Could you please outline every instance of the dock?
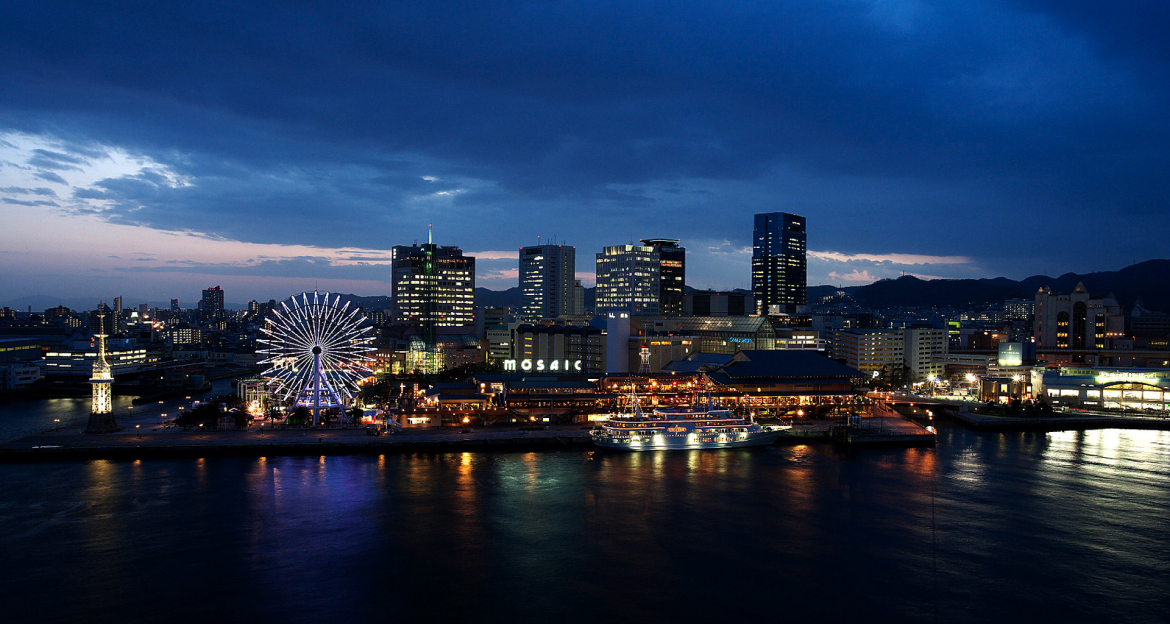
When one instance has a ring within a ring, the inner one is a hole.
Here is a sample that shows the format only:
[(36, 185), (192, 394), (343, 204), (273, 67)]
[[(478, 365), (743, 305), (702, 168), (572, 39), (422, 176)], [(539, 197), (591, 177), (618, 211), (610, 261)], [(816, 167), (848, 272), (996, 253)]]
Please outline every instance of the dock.
[[(115, 433), (90, 435), (77, 425), (30, 435), (0, 443), (0, 462), (81, 459), (121, 459), (226, 456), (375, 454), (413, 452), (436, 453), (497, 450), (502, 451), (550, 451), (593, 448), (589, 425), (577, 424), (524, 426), (508, 425), (471, 428), (406, 428), (392, 434), (369, 435), (365, 429), (257, 428), (235, 431), (184, 430), (178, 427), (161, 425), (149, 416), (135, 414), (135, 418), (121, 420), (122, 431)], [(782, 433), (776, 444), (783, 445), (825, 441), (853, 446), (887, 445), (910, 446), (934, 445), (935, 433), (890, 410), (879, 417), (867, 416), (844, 428), (839, 420), (828, 419), (797, 423)]]

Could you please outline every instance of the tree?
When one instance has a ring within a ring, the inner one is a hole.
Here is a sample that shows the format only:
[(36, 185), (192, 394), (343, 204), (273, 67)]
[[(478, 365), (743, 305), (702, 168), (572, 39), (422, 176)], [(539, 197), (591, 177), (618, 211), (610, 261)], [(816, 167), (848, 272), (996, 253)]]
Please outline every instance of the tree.
[(287, 424), (295, 426), (303, 426), (309, 424), (312, 418), (312, 414), (308, 408), (303, 406), (296, 406), (288, 416), (286, 420)]
[(364, 415), (364, 410), (356, 405), (349, 409), (348, 413), (350, 422), (354, 424), (359, 423)]

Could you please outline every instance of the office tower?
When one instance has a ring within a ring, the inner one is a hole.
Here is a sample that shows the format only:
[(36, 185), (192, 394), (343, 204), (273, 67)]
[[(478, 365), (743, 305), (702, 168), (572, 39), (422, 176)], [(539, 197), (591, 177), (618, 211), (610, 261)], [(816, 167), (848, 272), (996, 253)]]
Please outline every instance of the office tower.
[(392, 279), (393, 323), (401, 325), (417, 325), (427, 330), (426, 342), (433, 344), (433, 331), (435, 327), (453, 327), (474, 326), (475, 257), (463, 256), (462, 250), (455, 246), (439, 246), (429, 242), (423, 245), (395, 246), (392, 252)]
[(564, 316), (573, 312), (575, 265), (575, 247), (562, 245), (539, 245), (520, 248), (519, 253), (519, 284), (521, 291), (520, 315), (523, 320), (528, 321)]
[(684, 302), (683, 297), (685, 281), (685, 247), (680, 247), (678, 239), (651, 238), (640, 241), (645, 245), (654, 247), (658, 250), (660, 262), (659, 301), (659, 315), (684, 315)]
[(791, 313), (807, 303), (806, 224), (805, 217), (786, 213), (763, 213), (755, 215), (752, 266), (752, 289), (755, 296), (758, 313), (782, 312)]
[(199, 304), (199, 311), (203, 319), (208, 320), (221, 320), (224, 316), (224, 290), (219, 286), (215, 286), (202, 291), (202, 297)]
[(603, 252), (596, 255), (596, 313), (601, 314), (616, 311), (626, 311), (634, 315), (659, 314), (660, 266), (659, 248), (651, 246), (630, 244), (605, 247)]

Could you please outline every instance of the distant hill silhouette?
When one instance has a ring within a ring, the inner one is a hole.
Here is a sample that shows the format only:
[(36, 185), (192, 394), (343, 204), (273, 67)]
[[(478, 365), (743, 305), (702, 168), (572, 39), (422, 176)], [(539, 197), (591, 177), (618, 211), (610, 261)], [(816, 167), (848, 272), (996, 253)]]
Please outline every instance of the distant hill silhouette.
[(1033, 299), (1039, 288), (1049, 286), (1056, 293), (1070, 293), (1081, 281), (1094, 297), (1105, 296), (1112, 292), (1128, 313), (1138, 298), (1142, 299), (1147, 310), (1170, 311), (1170, 259), (1155, 259), (1135, 264), (1116, 271), (1107, 271), (1084, 274), (1067, 273), (1058, 277), (1034, 276), (1018, 281), (1000, 277), (988, 279), (954, 279), (924, 280), (911, 276), (883, 280), (864, 286), (845, 289), (862, 305), (874, 308), (902, 306), (925, 307), (935, 306), (961, 308), (1002, 302), (1012, 298)]
[[(1048, 286), (1058, 293), (1070, 293), (1081, 281), (1094, 297), (1105, 296), (1112, 292), (1127, 312), (1139, 297), (1147, 309), (1170, 312), (1170, 259), (1154, 259), (1135, 264), (1116, 271), (1106, 271), (1083, 274), (1067, 273), (1057, 277), (1039, 275), (1017, 280), (1001, 277), (977, 279), (947, 279), (925, 280), (911, 276), (881, 280), (865, 286), (840, 287), (829, 285), (809, 286), (807, 296), (812, 304), (839, 291), (847, 292), (860, 304), (871, 308), (908, 307), (941, 307), (964, 308), (999, 303), (1012, 298), (1033, 299), (1039, 287)], [(484, 307), (518, 307), (521, 302), (520, 287), (514, 287), (501, 291), (475, 288), (476, 305)], [(390, 309), (390, 298), (386, 296), (363, 297), (342, 294), (367, 310)], [(595, 288), (585, 288), (585, 308), (592, 309), (595, 303)], [(50, 300), (45, 298), (33, 306), (34, 311), (42, 311)], [(735, 289), (731, 292), (751, 292), (744, 289)], [(686, 286), (686, 292), (694, 292), (694, 288)], [(17, 301), (25, 305), (29, 301)]]

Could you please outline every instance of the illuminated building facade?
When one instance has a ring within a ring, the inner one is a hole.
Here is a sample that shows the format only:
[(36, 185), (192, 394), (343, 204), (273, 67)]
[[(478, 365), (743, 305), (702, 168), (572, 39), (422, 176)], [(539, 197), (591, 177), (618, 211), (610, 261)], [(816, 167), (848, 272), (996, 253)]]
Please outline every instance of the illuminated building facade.
[(1058, 370), (1038, 370), (1033, 373), (1032, 388), (1035, 398), (1043, 398), (1057, 408), (1064, 407), (1083, 409), (1127, 412), (1151, 416), (1166, 417), (1170, 412), (1170, 369), (1143, 369), (1103, 367), (1062, 367)]
[[(1054, 294), (1049, 287), (1040, 288), (1035, 298), (1033, 331), (1038, 351), (1058, 350), (1082, 351), (1091, 350), (1103, 350), (1108, 348), (1110, 339), (1122, 338), (1125, 334), (1125, 319), (1122, 309), (1113, 296), (1102, 298), (1092, 298), (1083, 283), (1079, 283), (1071, 294)], [(1075, 356), (1073, 361), (1084, 361), (1082, 356)]]
[(806, 305), (807, 301), (806, 224), (805, 217), (787, 213), (756, 213), (754, 224), (752, 268), (752, 288), (758, 314), (796, 312), (796, 307)]
[[(555, 362), (581, 362), (581, 373), (604, 373), (606, 362), (606, 339), (601, 329), (590, 326), (540, 325), (524, 324), (517, 327), (512, 333), (513, 359), (519, 362), (525, 360)], [(542, 367), (542, 371), (554, 372), (558, 370), (565, 372), (562, 364), (555, 369)], [(578, 372), (575, 365), (569, 368), (574, 372)]]
[(905, 382), (923, 381), (944, 376), (946, 372), (943, 362), (939, 358), (948, 352), (949, 343), (946, 329), (918, 328), (892, 328), (888, 329), (843, 329), (830, 332), (832, 357), (843, 360), (848, 365), (871, 376), (875, 373), (891, 374), (903, 369), (907, 377)]
[(555, 318), (575, 313), (575, 247), (563, 245), (538, 245), (521, 248), (519, 252), (519, 286), (521, 290), (521, 318), (526, 321)]
[(658, 248), (647, 245), (620, 245), (605, 247), (603, 252), (596, 255), (596, 313), (601, 314), (617, 311), (627, 311), (635, 315), (658, 314), (661, 276), (660, 254)]
[(653, 238), (641, 240), (644, 245), (658, 249), (659, 265), (659, 314), (664, 315), (680, 316), (684, 314), (685, 258), (686, 248), (679, 245), (679, 239)]
[[(461, 249), (455, 246), (439, 246), (429, 243), (423, 245), (395, 246), (392, 252), (392, 281), (393, 319), (395, 324), (420, 326), (425, 328), (474, 326), (475, 258), (463, 255)], [(433, 335), (427, 340), (433, 343)]]

